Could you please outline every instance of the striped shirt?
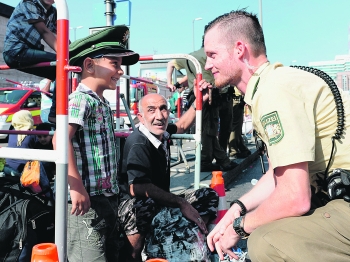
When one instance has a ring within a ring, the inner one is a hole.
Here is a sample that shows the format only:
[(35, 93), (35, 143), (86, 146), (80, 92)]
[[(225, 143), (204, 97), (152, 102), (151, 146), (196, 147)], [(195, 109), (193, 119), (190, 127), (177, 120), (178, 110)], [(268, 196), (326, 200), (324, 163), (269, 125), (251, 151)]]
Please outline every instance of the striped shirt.
[(52, 6), (47, 10), (45, 9), (40, 0), (22, 0), (16, 7), (13, 12), (8, 22), (7, 26), (5, 39), (4, 46), (4, 52), (11, 50), (11, 51), (16, 50), (20, 51), (24, 49), (29, 49), (44, 50), (44, 46), (41, 43), (42, 38), (39, 33), (35, 28), (33, 23), (30, 23), (30, 20), (43, 21), (49, 30), (54, 33), (57, 33), (57, 29), (56, 25), (57, 21), (57, 12), (56, 8)]
[(119, 191), (117, 180), (117, 154), (116, 139), (114, 134), (113, 117), (108, 101), (104, 99), (104, 101), (99, 98), (98, 95), (86, 86), (80, 83), (76, 90), (69, 97), (68, 113), (69, 123), (80, 125), (72, 140), (76, 160), (78, 169), (82, 178), (83, 183), (90, 196), (113, 193), (118, 193)]

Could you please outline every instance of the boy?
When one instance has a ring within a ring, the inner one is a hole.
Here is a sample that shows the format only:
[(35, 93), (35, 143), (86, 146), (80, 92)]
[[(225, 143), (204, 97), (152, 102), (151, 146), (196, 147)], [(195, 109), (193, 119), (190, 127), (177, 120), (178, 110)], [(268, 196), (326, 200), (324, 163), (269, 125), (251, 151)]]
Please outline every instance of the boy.
[(123, 25), (110, 27), (72, 43), (70, 47), (70, 65), (82, 66), (81, 82), (77, 88), (69, 97), (69, 121), (68, 132), (70, 142), (68, 151), (68, 181), (70, 188), (70, 195), (71, 201), (68, 206), (72, 213), (68, 217), (67, 233), (68, 237), (68, 258), (70, 262), (79, 261), (118, 261), (118, 250), (119, 228), (117, 216), (118, 207), (117, 158), (116, 139), (114, 135), (113, 116), (108, 102), (103, 96), (103, 91), (108, 89), (115, 90), (117, 82), (123, 73), (121, 65), (131, 65), (138, 62), (139, 55), (125, 48), (129, 35), (128, 27)]
[[(7, 27), (4, 45), (3, 56), (5, 63), (12, 68), (18, 68), (42, 62), (55, 61), (56, 59), (56, 54), (44, 51), (44, 47), (41, 43), (42, 39), (56, 52), (56, 33), (57, 13), (56, 8), (52, 6), (55, 0), (22, 0), (15, 8), (8, 22)], [(21, 71), (50, 79), (55, 81), (56, 67), (41, 67), (39, 68), (34, 68), (18, 69)]]

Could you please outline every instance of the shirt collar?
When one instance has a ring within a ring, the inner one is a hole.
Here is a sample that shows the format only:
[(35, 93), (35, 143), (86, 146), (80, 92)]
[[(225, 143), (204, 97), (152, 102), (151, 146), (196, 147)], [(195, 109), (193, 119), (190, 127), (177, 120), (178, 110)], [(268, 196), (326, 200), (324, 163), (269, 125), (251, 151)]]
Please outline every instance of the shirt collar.
[(43, 5), (40, 0), (35, 0), (36, 3), (41, 6), (41, 7), (45, 13), (46, 14), (48, 14), (52, 12), (53, 8), (53, 6), (52, 6), (47, 10)]
[(263, 64), (254, 72), (254, 73), (251, 77), (248, 82), (247, 87), (245, 94), (244, 100), (247, 104), (251, 106), (253, 97), (257, 89), (260, 78), (261, 73), (263, 72), (265, 68), (269, 66), (270, 64), (271, 63), (267, 62)]
[(93, 91), (87, 86), (85, 84), (81, 83), (80, 82), (76, 89), (76, 91), (77, 91), (90, 95), (99, 100), (103, 103), (109, 105), (109, 104), (108, 100), (104, 98), (103, 100)]
[[(139, 131), (145, 135), (153, 145), (157, 148), (159, 148), (160, 145), (162, 145), (162, 142), (153, 135), (141, 122), (139, 125)], [(170, 135), (166, 130), (163, 135), (163, 140), (168, 140), (170, 136)]]

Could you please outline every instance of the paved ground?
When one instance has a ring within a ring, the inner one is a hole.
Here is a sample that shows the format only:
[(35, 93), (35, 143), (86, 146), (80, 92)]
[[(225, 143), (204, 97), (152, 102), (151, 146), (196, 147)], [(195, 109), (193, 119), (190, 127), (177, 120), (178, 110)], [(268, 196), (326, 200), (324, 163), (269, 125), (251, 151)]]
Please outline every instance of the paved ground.
[[(250, 183), (252, 179), (259, 179), (261, 175), (261, 170), (260, 161), (258, 161), (258, 153), (255, 149), (255, 144), (249, 139), (247, 145), (250, 150), (253, 153), (248, 157), (244, 159), (234, 159), (239, 165), (234, 169), (223, 173), (226, 192), (226, 199), (227, 207), (229, 207), (229, 203), (248, 191), (253, 185)], [(178, 157), (178, 150), (176, 145), (171, 147), (172, 157), (172, 163), (175, 164), (171, 169), (171, 193), (179, 194), (188, 189), (193, 188), (194, 182), (194, 175), (195, 165), (194, 161), (195, 151), (194, 141), (184, 141), (182, 147), (188, 163), (183, 162), (181, 158)], [(205, 186), (209, 186), (211, 181), (211, 172), (200, 172), (200, 187)], [(237, 244), (243, 251), (247, 251), (247, 245), (246, 240), (242, 240)], [(250, 261), (248, 255), (246, 262)], [(246, 179), (246, 185), (242, 185)]]
[[(175, 194), (179, 194), (188, 189), (193, 188), (194, 182), (195, 160), (194, 162), (195, 151), (194, 147), (195, 143), (194, 141), (184, 141), (182, 147), (187, 159), (191, 159), (187, 161), (188, 168), (190, 169), (186, 169), (186, 164), (182, 161), (178, 164), (174, 165), (171, 169), (171, 192)], [(248, 157), (244, 159), (235, 159), (235, 161), (240, 164), (234, 169), (223, 173), (225, 183), (225, 187), (226, 187), (253, 162), (258, 158), (258, 154), (255, 150), (255, 144), (249, 142), (247, 145), (250, 150), (251, 150), (252, 154)], [(200, 177), (200, 186), (209, 186), (212, 177), (211, 172), (201, 172)], [(172, 164), (179, 160), (178, 159), (177, 146), (172, 146), (171, 148)]]

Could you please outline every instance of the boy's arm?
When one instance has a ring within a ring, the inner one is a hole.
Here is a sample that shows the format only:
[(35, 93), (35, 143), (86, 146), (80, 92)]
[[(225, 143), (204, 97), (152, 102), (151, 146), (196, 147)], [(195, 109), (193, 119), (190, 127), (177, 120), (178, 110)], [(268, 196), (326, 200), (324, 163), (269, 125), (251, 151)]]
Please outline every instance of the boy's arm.
[[(76, 159), (75, 159), (73, 147), (71, 141), (79, 125), (73, 124), (69, 124), (68, 129), (69, 140), (68, 147), (68, 183), (70, 187), (70, 192), (72, 204), (71, 214), (82, 215), (89, 211), (91, 205), (89, 196), (84, 186), (76, 164)], [(54, 149), (56, 149), (56, 132), (54, 133), (53, 141)]]
[(89, 196), (84, 186), (78, 169), (76, 163), (76, 159), (75, 159), (73, 147), (71, 141), (76, 131), (79, 126), (76, 124), (69, 124), (68, 127), (69, 142), (68, 145), (68, 183), (70, 187), (70, 193), (72, 205), (71, 214), (82, 215), (88, 212), (91, 204)]
[(37, 22), (33, 24), (36, 29), (42, 37), (45, 42), (54, 50), (57, 52), (56, 46), (56, 37), (46, 26), (44, 22), (40, 21)]

